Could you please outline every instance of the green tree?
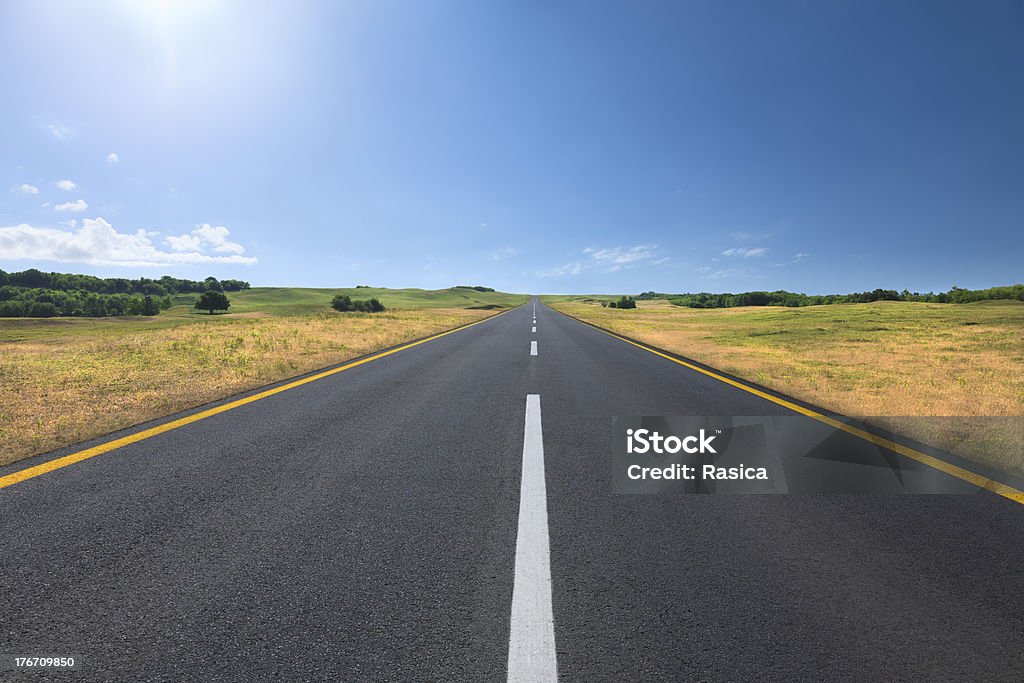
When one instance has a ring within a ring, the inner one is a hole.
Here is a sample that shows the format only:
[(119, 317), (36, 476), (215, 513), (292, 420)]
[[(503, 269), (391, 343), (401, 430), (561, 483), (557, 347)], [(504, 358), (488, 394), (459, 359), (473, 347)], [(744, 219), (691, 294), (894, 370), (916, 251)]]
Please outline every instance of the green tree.
[(207, 310), (212, 315), (214, 310), (220, 310), (227, 311), (230, 305), (228, 297), (222, 292), (211, 290), (202, 293), (198, 300), (195, 302), (194, 307), (200, 310)]
[(60, 314), (57, 308), (53, 303), (47, 302), (34, 302), (29, 313), (29, 317), (41, 317), (39, 318), (54, 317)]
[(160, 310), (158, 305), (151, 296), (148, 295), (143, 298), (140, 313), (145, 316), (154, 316), (159, 314)]
[(25, 316), (25, 307), (20, 301), (2, 301), (0, 304), (0, 317), (20, 317)]

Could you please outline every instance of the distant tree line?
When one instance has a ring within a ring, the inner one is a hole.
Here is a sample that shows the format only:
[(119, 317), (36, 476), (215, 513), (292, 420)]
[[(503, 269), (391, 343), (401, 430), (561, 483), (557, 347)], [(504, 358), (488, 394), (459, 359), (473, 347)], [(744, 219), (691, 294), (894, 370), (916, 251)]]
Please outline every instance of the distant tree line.
[(211, 276), (202, 281), (175, 278), (166, 275), (158, 279), (142, 278), (137, 279), (115, 278), (100, 278), (88, 275), (48, 272), (43, 272), (36, 269), (29, 269), (24, 271), (10, 273), (0, 270), (0, 287), (5, 286), (66, 291), (79, 291), (103, 294), (137, 294), (155, 296), (160, 296), (190, 293), (201, 293), (209, 290), (220, 291), (239, 291), (250, 288), (250, 283), (232, 279), (220, 280)]
[(847, 294), (810, 295), (782, 290), (772, 291), (755, 291), (740, 293), (706, 293), (667, 294), (654, 292), (645, 292), (635, 297), (640, 300), (665, 299), (676, 305), (697, 308), (724, 308), (744, 306), (781, 306), (792, 307), (844, 303), (867, 303), (877, 301), (907, 301), (941, 303), (968, 303), (985, 300), (1009, 299), (1024, 301), (1024, 284), (1014, 285), (975, 290), (952, 287), (948, 292), (926, 293), (878, 289), (863, 292)]
[(164, 276), (158, 280), (150, 279), (100, 278), (87, 275), (46, 272), (30, 269), (25, 271), (9, 273), (0, 269), (0, 317), (45, 317), (68, 316), (102, 317), (115, 316), (156, 315), (173, 305), (172, 296), (177, 294), (234, 291), (250, 288), (249, 282), (237, 280), (218, 280), (212, 277), (197, 281)]
[(0, 288), (0, 317), (31, 317), (84, 316), (88, 317), (156, 315), (173, 304), (170, 296), (158, 297), (127, 294), (102, 294), (91, 292), (38, 289), (4, 286)]
[(474, 290), (480, 292), (494, 292), (496, 289), (487, 287), (479, 286), (470, 286), (461, 285), (453, 287), (455, 288), (469, 289)]
[(351, 296), (338, 294), (331, 300), (331, 306), (336, 310), (342, 312), (367, 312), (371, 313), (382, 312), (386, 309), (381, 302), (376, 298), (371, 298), (367, 300), (353, 300)]

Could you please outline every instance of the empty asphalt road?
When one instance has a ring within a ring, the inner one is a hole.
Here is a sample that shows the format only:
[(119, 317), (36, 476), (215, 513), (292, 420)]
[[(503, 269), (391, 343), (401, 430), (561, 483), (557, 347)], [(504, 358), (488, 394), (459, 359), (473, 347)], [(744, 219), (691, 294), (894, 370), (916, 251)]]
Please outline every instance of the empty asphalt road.
[[(859, 452), (867, 442), (756, 395), (649, 352), (532, 302), (485, 322), (117, 448), (0, 489), (0, 654), (75, 654), (81, 668), (59, 673), (0, 671), (5, 679), (115, 681), (448, 680), (1023, 680), (1024, 676), (1024, 507), (876, 445), (878, 480), (927, 478), (966, 495), (625, 495), (614, 493), (609, 468), (614, 418), (626, 416), (796, 416), (808, 452)], [(100, 443), (111, 437), (0, 468), (0, 478)], [(808, 493), (805, 479), (793, 476), (791, 485)], [(823, 459), (791, 456), (797, 465)]]

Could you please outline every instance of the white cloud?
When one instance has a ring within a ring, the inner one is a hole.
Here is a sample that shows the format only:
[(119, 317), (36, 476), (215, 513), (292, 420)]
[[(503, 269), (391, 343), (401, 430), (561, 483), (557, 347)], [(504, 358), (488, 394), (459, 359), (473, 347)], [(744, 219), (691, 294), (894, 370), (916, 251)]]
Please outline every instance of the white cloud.
[[(25, 224), (0, 228), (0, 259), (24, 259), (84, 263), (93, 265), (162, 266), (221, 263), (248, 264), (256, 263), (257, 259), (236, 253), (225, 255), (203, 253), (201, 248), (170, 252), (159, 249), (150, 239), (155, 233), (139, 230), (134, 233), (120, 233), (103, 218), (83, 219), (80, 227), (69, 230), (36, 227)], [(229, 243), (240, 251), (245, 251), (240, 245)], [(226, 228), (222, 228), (226, 239), (228, 232)]]
[(165, 239), (165, 243), (175, 252), (182, 252), (195, 251), (201, 248), (202, 240), (197, 236), (188, 234), (177, 236), (169, 236)]
[(39, 189), (37, 187), (30, 184), (20, 184), (15, 190), (25, 194), (30, 194), (35, 195), (39, 193)]
[(225, 226), (212, 226), (208, 224), (203, 224), (198, 226), (188, 234), (177, 236), (169, 236), (164, 240), (173, 252), (195, 252), (207, 247), (216, 253), (242, 255), (245, 250), (243, 246), (228, 239), (230, 232)]
[(794, 255), (793, 263), (798, 263), (809, 257), (812, 254), (808, 253), (800, 252)]
[(510, 246), (506, 246), (492, 252), (488, 255), (491, 260), (500, 260), (518, 255), (520, 253), (518, 249)]
[(82, 212), (88, 208), (88, 204), (82, 199), (78, 199), (74, 201), (58, 204), (54, 206), (54, 211), (59, 212)]
[(665, 263), (669, 259), (656, 244), (644, 244), (626, 248), (619, 247), (607, 248), (587, 247), (581, 251), (588, 259), (569, 263), (537, 274), (543, 277), (558, 277), (568, 275), (577, 275), (586, 270), (594, 270), (605, 273), (610, 273), (643, 265), (653, 266)]
[(55, 122), (47, 125), (47, 130), (56, 138), (60, 140), (66, 140), (74, 136), (74, 131), (66, 125)]
[(120, 159), (118, 154), (114, 152), (110, 152), (105, 159), (108, 164), (115, 164), (119, 163)]
[(76, 184), (72, 181), (67, 179), (63, 179), (56, 182), (55, 184), (57, 188), (66, 191), (70, 191), (76, 189)]
[(757, 257), (763, 255), (767, 252), (767, 248), (758, 247), (756, 248), (731, 248), (721, 252), (721, 255), (726, 256)]

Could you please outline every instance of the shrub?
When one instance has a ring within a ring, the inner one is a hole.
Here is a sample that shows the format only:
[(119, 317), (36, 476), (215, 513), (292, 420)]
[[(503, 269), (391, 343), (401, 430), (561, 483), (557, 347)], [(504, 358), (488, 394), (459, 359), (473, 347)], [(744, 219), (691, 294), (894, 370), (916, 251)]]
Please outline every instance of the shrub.
[(627, 296), (623, 296), (617, 303), (617, 308), (624, 309), (633, 309), (637, 308), (635, 300), (631, 297)]
[(354, 300), (348, 295), (343, 295), (339, 294), (334, 297), (331, 302), (331, 306), (336, 310), (342, 312), (353, 312), (353, 311), (374, 313), (377, 312), (383, 312), (385, 309), (384, 305), (376, 298), (372, 298), (368, 300)]
[(355, 311), (351, 297), (347, 295), (339, 295), (341, 294), (334, 296), (331, 302), (331, 306), (336, 310), (342, 312)]

